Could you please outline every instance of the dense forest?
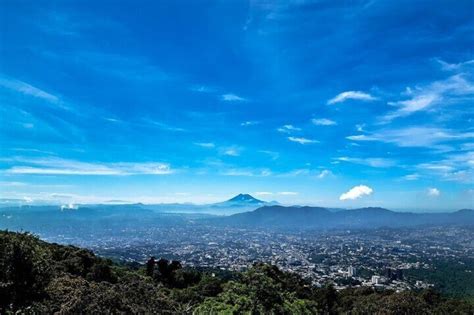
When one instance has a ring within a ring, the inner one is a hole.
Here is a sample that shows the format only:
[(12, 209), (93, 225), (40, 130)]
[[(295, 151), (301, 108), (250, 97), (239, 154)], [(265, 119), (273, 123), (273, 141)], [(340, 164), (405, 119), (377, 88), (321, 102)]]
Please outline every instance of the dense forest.
[(101, 313), (212, 314), (337, 314), (341, 313), (364, 314), (474, 314), (474, 306), (464, 301), (444, 297), (432, 290), (398, 293), (390, 291), (377, 292), (370, 288), (358, 288), (335, 291), (333, 287), (315, 288), (295, 274), (286, 273), (273, 266), (258, 263), (243, 273), (230, 273), (205, 271), (183, 267), (178, 261), (151, 258), (146, 264), (118, 264), (106, 259), (97, 257), (90, 251), (75, 247), (47, 243), (27, 233), (16, 233), (2, 231), (0, 235), (0, 314), (27, 313), (62, 313)]

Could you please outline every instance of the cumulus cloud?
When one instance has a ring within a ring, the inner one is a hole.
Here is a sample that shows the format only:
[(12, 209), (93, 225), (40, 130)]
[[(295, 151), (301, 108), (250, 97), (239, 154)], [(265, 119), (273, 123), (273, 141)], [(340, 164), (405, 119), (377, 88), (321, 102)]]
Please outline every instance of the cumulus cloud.
[(427, 192), (428, 196), (432, 197), (436, 197), (440, 196), (441, 193), (439, 189), (435, 188), (429, 188)]
[(323, 118), (319, 118), (321, 119), (313, 119), (311, 120), (314, 125), (325, 126), (331, 126), (336, 125), (338, 124), (334, 121), (329, 119)]
[(371, 195), (373, 193), (373, 189), (367, 186), (363, 185), (359, 185), (354, 187), (348, 191), (342, 194), (339, 198), (341, 201), (348, 200), (354, 200), (362, 197), (365, 196)]
[(318, 143), (319, 141), (311, 139), (309, 139), (301, 137), (290, 137), (292, 136), (288, 137), (288, 140), (294, 142), (304, 145), (309, 144)]
[(339, 94), (335, 97), (329, 100), (328, 100), (327, 104), (329, 104), (329, 105), (343, 102), (347, 100), (373, 101), (377, 99), (373, 96), (367, 93), (359, 91), (347, 91)]
[(247, 99), (239, 96), (235, 94), (229, 93), (227, 94), (225, 94), (221, 95), (221, 100), (231, 102), (238, 102), (247, 101)]

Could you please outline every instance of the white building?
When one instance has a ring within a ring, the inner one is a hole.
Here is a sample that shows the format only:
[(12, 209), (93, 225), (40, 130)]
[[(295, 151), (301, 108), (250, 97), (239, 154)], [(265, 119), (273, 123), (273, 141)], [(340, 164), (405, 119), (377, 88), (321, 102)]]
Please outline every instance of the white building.
[(376, 275), (372, 276), (371, 281), (373, 285), (377, 285), (380, 284), (380, 276), (374, 276)]
[(352, 267), (354, 266), (349, 266), (348, 269), (348, 276), (351, 277), (355, 276), (356, 274), (356, 268)]

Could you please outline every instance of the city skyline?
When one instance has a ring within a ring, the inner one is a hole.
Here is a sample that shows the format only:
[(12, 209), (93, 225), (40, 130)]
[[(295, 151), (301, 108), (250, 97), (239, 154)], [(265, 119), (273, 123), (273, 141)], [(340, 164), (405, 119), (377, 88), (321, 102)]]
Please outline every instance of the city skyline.
[(284, 204), (300, 204), (350, 208), (376, 205), (396, 210), (439, 211), (473, 208), (474, 198), (474, 60), (472, 45), (474, 34), (473, 5), (471, 1), (400, 2), (364, 1), (227, 2), (213, 1), (156, 3), (144, 1), (140, 5), (81, 2), (3, 2), (1, 14), (2, 23), (0, 74), (0, 198), (21, 199), (26, 202), (95, 203), (117, 200), (148, 203), (175, 202), (211, 203), (225, 200), (239, 193), (248, 193), (262, 200), (276, 200)]

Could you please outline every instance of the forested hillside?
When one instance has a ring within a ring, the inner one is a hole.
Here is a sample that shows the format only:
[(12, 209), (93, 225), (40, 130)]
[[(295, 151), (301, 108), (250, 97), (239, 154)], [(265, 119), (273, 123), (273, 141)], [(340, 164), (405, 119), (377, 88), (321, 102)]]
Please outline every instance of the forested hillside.
[(390, 291), (376, 292), (370, 288), (348, 289), (337, 292), (330, 286), (323, 288), (314, 288), (298, 276), (280, 271), (276, 267), (258, 263), (244, 273), (223, 273), (183, 268), (179, 262), (151, 258), (146, 265), (133, 264), (127, 265), (113, 263), (109, 260), (97, 257), (90, 251), (74, 247), (46, 243), (27, 233), (0, 232), (0, 313), (68, 313), (102, 313), (215, 314), (219, 313), (232, 314), (248, 313), (257, 314), (334, 314), (338, 313), (419, 314), (473, 314), (474, 307), (466, 302), (445, 298), (433, 291), (395, 293)]

